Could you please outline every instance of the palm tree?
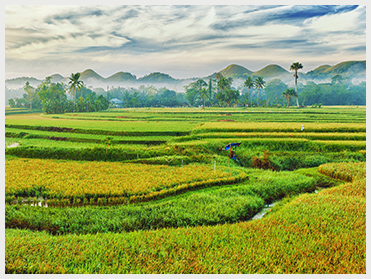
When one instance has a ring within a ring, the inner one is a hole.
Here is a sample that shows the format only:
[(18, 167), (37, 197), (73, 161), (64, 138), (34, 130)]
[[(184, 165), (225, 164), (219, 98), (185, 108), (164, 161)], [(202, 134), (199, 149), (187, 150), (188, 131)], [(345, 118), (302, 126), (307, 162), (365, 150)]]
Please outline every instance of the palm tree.
[(207, 93), (210, 100), (212, 103), (213, 95), (213, 87), (212, 83), (213, 79), (212, 81), (211, 76), (209, 79), (207, 91), (208, 91)]
[(251, 76), (247, 76), (249, 77), (245, 80), (244, 84), (245, 85), (243, 86), (248, 88), (248, 100), (249, 98), (251, 87), (252, 89), (255, 85), (253, 79), (252, 80)]
[(230, 86), (229, 83), (228, 79), (227, 79), (223, 77), (220, 77), (222, 78), (218, 80), (217, 86), (219, 90), (223, 95), (225, 91)]
[[(71, 73), (71, 77), (69, 77), (70, 80), (68, 84), (70, 85), (70, 92), (74, 91), (74, 101), (76, 98), (76, 87), (79, 91), (83, 86), (83, 82), (79, 80), (81, 74), (80, 73), (76, 73), (76, 74)], [(75, 112), (75, 109), (76, 105), (75, 105), (74, 110)]]
[(232, 81), (233, 83), (233, 79), (234, 78), (231, 77), (227, 78), (228, 88), (229, 89), (231, 89)]
[(222, 77), (223, 79), (223, 75), (219, 72), (218, 73), (217, 72), (215, 76), (217, 80), (218, 82)]
[[(295, 80), (295, 89), (296, 95), (297, 95), (297, 82), (298, 77), (297, 72), (298, 70), (303, 68), (303, 65), (301, 63), (297, 62), (295, 63), (294, 63), (290, 66), (290, 70), (294, 70), (295, 72), (294, 76)], [(297, 99), (297, 106), (299, 109), (298, 97), (299, 96), (296, 96)]]
[(289, 107), (290, 103), (292, 97), (296, 97), (298, 96), (295, 91), (295, 90), (291, 88), (289, 89), (288, 89), (284, 92), (282, 93), (283, 97), (284, 97), (288, 100), (288, 104), (287, 107)]
[(203, 100), (203, 110), (205, 107), (205, 100), (209, 97), (208, 94), (208, 90), (206, 88), (202, 88), (200, 92), (200, 99)]
[(194, 84), (197, 91), (200, 92), (202, 88), (207, 87), (207, 83), (202, 79), (198, 79), (195, 83), (196, 84)]
[(200, 99), (204, 101), (204, 105), (203, 109), (205, 106), (205, 100), (207, 97), (207, 89), (206, 91), (207, 83), (202, 79), (198, 79), (194, 84), (194, 88), (198, 93), (200, 97)]
[(258, 90), (258, 93), (257, 98), (259, 101), (259, 95), (260, 89), (264, 88), (266, 82), (264, 81), (262, 77), (257, 77), (254, 82), (255, 86)]
[(29, 82), (27, 81), (24, 87), (23, 87), (25, 92), (28, 94), (27, 97), (28, 100), (30, 104), (30, 109), (32, 109), (32, 100), (34, 95), (35, 89), (31, 86)]

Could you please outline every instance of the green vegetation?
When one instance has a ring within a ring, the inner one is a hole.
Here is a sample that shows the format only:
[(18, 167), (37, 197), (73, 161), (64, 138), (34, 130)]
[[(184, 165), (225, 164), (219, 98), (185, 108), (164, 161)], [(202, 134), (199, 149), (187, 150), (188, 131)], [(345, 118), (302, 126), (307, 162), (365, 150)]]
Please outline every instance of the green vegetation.
[[(97, 96), (97, 94), (84, 86), (80, 79), (80, 73), (71, 74), (70, 81), (70, 92), (74, 91), (74, 97), (73, 101), (68, 101), (66, 93), (67, 87), (65, 84), (59, 82), (55, 83), (51, 81), (52, 77), (48, 77), (40, 84), (36, 88), (32, 87), (28, 81), (23, 88), (27, 94), (24, 94), (22, 98), (9, 99), (8, 101), (11, 108), (26, 108), (43, 110), (46, 114), (62, 114), (66, 112), (84, 111), (89, 112), (105, 110), (109, 107), (109, 101), (102, 95)], [(76, 89), (81, 93), (79, 99), (76, 98)]]
[[(5, 265), (6, 273), (357, 273), (365, 273), (365, 196), (366, 128), (364, 107), (326, 107), (319, 108), (206, 108), (202, 109), (182, 108), (120, 109), (90, 113), (40, 114), (6, 114), (5, 129), (6, 178), (5, 197)], [(243, 166), (239, 165), (223, 147), (232, 142), (242, 143), (235, 152)], [(262, 219), (253, 219), (256, 213), (267, 212)], [(200, 91), (209, 87), (200, 82)]]
[(6, 273), (285, 273), (358, 274), (366, 272), (366, 236), (365, 232), (366, 218), (365, 180), (361, 183), (356, 179), (352, 183), (322, 191), (317, 194), (305, 194), (290, 200), (261, 220), (211, 226), (201, 226), (190, 228), (179, 228), (143, 231), (128, 233), (105, 233), (81, 235), (72, 234), (53, 236), (44, 232), (32, 232), (28, 230), (6, 229)]

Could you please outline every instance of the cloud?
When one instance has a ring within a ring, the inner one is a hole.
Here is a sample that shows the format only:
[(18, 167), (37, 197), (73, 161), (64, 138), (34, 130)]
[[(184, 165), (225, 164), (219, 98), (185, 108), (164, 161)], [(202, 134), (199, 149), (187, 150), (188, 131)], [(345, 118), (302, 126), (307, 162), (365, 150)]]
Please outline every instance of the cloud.
[(305, 23), (306, 28), (311, 28), (323, 33), (330, 32), (346, 31), (350, 32), (355, 31), (362, 27), (365, 31), (365, 10), (363, 7), (359, 8), (356, 6), (343, 6), (336, 9), (337, 13), (331, 13), (324, 15), (320, 17), (319, 16), (311, 18), (305, 20), (304, 25)]
[[(173, 74), (165, 69), (188, 72), (194, 70), (207, 72), (213, 67), (242, 62), (254, 61), (256, 67), (270, 60), (274, 63), (298, 57), (304, 61), (316, 60), (320, 56), (324, 63), (343, 61), (347, 57), (358, 60), (365, 56), (365, 11), (365, 7), (352, 5), (346, 6), (291, 6), (275, 5), (253, 6), (248, 5), (202, 6), (158, 6), (154, 5), (142, 6), (5, 6), (5, 50), (7, 71), (15, 72), (20, 65), (30, 63), (37, 65), (47, 64), (57, 72), (59, 68), (77, 67), (90, 68), (94, 66), (106, 69), (128, 70), (120, 68), (123, 64), (127, 68), (149, 72), (159, 70)], [(47, 71), (41, 68), (25, 67), (37, 71)]]
[(357, 52), (365, 53), (366, 51), (366, 45), (363, 45), (359, 46), (347, 48), (348, 51)]

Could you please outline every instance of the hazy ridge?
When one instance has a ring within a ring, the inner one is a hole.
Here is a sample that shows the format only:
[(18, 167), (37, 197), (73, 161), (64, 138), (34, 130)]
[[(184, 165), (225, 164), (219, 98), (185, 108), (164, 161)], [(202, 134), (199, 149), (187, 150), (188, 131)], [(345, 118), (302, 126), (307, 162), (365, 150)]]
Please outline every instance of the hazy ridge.
[[(118, 72), (106, 78), (91, 69), (82, 70), (80, 79), (85, 82), (87, 86), (100, 87), (113, 86), (132, 87), (152, 84), (158, 86), (167, 86), (177, 90), (184, 91), (184, 86), (199, 78), (198, 77), (183, 79), (176, 79), (165, 73), (155, 72), (139, 78), (128, 72)], [(322, 65), (308, 72), (299, 71), (299, 82), (306, 83), (307, 81), (324, 82), (330, 81), (333, 76), (338, 75), (352, 79), (356, 81), (366, 81), (366, 61), (344, 61), (333, 66), (327, 65)], [(207, 81), (210, 77), (214, 78), (216, 73), (221, 73), (224, 77), (233, 78), (235, 82), (235, 86), (239, 85), (249, 76), (255, 77), (260, 76), (267, 81), (277, 78), (288, 84), (293, 83), (293, 72), (276, 64), (272, 64), (254, 72), (240, 65), (232, 64), (225, 68), (202, 78)], [(19, 77), (5, 80), (5, 86), (8, 88), (16, 88), (23, 87), (27, 80), (33, 86), (35, 86), (43, 81), (32, 77)], [(51, 75), (53, 82), (59, 82), (68, 83), (70, 77), (64, 77), (57, 73)]]

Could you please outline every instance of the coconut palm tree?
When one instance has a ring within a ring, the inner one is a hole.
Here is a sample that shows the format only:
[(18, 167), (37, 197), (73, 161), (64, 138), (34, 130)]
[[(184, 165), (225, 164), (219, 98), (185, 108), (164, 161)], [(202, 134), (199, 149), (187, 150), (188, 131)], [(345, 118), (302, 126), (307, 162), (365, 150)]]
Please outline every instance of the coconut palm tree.
[(222, 77), (223, 79), (223, 75), (219, 72), (218, 73), (217, 72), (215, 76), (217, 81), (219, 81)]
[(205, 100), (208, 99), (209, 95), (208, 94), (208, 90), (206, 88), (202, 88), (200, 92), (200, 99), (203, 100), (203, 110), (205, 107)]
[[(251, 76), (247, 76), (249, 77), (246, 79), (244, 83), (244, 87), (247, 87), (248, 89), (248, 100), (249, 98), (251, 88), (254, 88), (255, 85), (253, 79), (252, 80)], [(250, 105), (251, 107), (251, 104)]]
[(25, 92), (27, 93), (27, 98), (30, 104), (30, 109), (32, 109), (32, 100), (34, 96), (35, 92), (35, 89), (31, 86), (29, 82), (27, 81), (24, 87), (23, 87)]
[(262, 77), (257, 77), (254, 82), (255, 86), (258, 90), (257, 100), (258, 99), (259, 101), (259, 97), (260, 89), (264, 88), (265, 84), (266, 83)]
[(295, 91), (295, 90), (291, 88), (289, 89), (288, 89), (282, 93), (283, 97), (284, 97), (288, 100), (288, 104), (287, 107), (289, 107), (290, 103), (292, 97), (296, 97), (298, 96)]
[[(70, 85), (70, 92), (74, 91), (74, 102), (76, 98), (76, 87), (79, 91), (83, 86), (83, 82), (80, 80), (79, 79), (81, 74), (80, 73), (76, 73), (76, 74), (71, 73), (71, 77), (69, 77), (70, 80), (68, 84)], [(74, 112), (75, 110), (76, 105), (74, 108)]]
[[(297, 95), (297, 83), (298, 76), (297, 74), (298, 70), (303, 68), (303, 65), (301, 63), (297, 62), (295, 63), (294, 63), (290, 66), (290, 70), (294, 70), (295, 72), (295, 74), (293, 75), (295, 79), (295, 89), (296, 95)], [(299, 96), (296, 96), (297, 99), (297, 106), (299, 109), (298, 97)]]

